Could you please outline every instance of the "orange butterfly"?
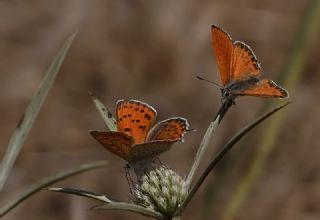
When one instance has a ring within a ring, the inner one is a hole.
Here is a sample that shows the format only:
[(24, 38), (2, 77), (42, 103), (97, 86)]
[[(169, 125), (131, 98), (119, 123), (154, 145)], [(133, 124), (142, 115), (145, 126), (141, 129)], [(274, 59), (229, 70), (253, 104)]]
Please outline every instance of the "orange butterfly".
[(269, 97), (284, 98), (289, 97), (288, 92), (271, 80), (267, 79), (260, 79), (258, 78), (261, 72), (261, 68), (255, 55), (250, 47), (241, 41), (233, 41), (229, 35), (221, 28), (213, 24), (211, 29), (212, 35), (212, 42), (217, 62), (218, 67), (223, 85), (222, 92), (223, 97), (249, 96)]
[(117, 103), (116, 112), (116, 119), (117, 131), (106, 131), (108, 132), (91, 131), (90, 134), (110, 152), (127, 161), (131, 165), (141, 161), (147, 161), (170, 149), (175, 142), (183, 141), (183, 137), (189, 126), (187, 120), (179, 117), (168, 119), (160, 122), (151, 129), (151, 126), (155, 120), (156, 114), (156, 110), (148, 104), (134, 100), (125, 101), (120, 99)]

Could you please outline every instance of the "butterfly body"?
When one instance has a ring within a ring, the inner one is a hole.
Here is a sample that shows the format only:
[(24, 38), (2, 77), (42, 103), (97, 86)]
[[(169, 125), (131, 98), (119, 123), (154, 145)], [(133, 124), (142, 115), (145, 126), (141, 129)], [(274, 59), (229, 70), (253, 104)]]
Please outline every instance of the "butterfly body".
[(230, 97), (234, 98), (238, 96), (253, 96), (266, 97), (285, 98), (289, 96), (288, 92), (271, 80), (267, 79), (259, 79), (261, 72), (260, 64), (251, 48), (241, 41), (233, 41), (227, 32), (226, 32), (221, 28), (215, 25), (213, 25), (211, 29), (212, 35), (212, 43), (217, 61), (218, 67), (223, 85), (221, 91), (224, 98), (228, 98)]
[(156, 116), (156, 110), (148, 104), (135, 100), (124, 101), (123, 99), (117, 102), (116, 119), (117, 131), (108, 131), (104, 132), (98, 131), (91, 131), (90, 134), (110, 152), (127, 161), (132, 167), (140, 167), (145, 163), (149, 162), (155, 157), (171, 148), (173, 144), (179, 141), (182, 141), (185, 133), (188, 129), (188, 123), (186, 119), (177, 117), (168, 119), (160, 122), (151, 129), (151, 128)]
[(232, 96), (236, 96), (240, 94), (241, 94), (241, 92), (253, 87), (259, 82), (259, 79), (258, 79), (254, 77), (244, 80), (241, 80), (234, 82), (229, 83), (229, 84), (222, 88), (221, 89), (222, 95), (225, 97)]

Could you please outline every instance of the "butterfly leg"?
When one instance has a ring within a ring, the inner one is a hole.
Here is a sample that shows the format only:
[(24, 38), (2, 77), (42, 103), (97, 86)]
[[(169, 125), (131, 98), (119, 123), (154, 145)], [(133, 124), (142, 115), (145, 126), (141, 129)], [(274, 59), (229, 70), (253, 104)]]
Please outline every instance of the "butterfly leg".
[(232, 105), (236, 105), (235, 100), (235, 98), (233, 97), (231, 98), (230, 98), (232, 102)]
[(157, 160), (158, 164), (161, 166), (165, 165), (161, 162), (161, 161), (159, 157), (156, 157), (154, 161), (153, 163), (157, 162), (155, 160)]
[(169, 169), (167, 165), (161, 162), (160, 158), (159, 157), (155, 158), (157, 159), (159, 166), (165, 168), (165, 169)]
[(125, 176), (129, 186), (130, 192), (131, 194), (134, 186), (135, 185), (133, 180), (130, 174), (130, 172), (131, 168), (129, 164), (126, 164), (125, 168), (124, 166), (125, 172)]

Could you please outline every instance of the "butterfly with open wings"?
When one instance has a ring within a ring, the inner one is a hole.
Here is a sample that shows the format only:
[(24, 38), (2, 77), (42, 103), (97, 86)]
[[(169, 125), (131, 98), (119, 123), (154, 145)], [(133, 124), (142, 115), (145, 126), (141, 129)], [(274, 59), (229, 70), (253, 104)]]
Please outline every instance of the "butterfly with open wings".
[(98, 131), (91, 131), (90, 134), (110, 152), (127, 161), (131, 166), (142, 161), (147, 161), (170, 149), (175, 142), (183, 141), (183, 136), (189, 128), (187, 119), (177, 117), (168, 119), (160, 122), (151, 129), (151, 127), (156, 117), (156, 110), (148, 104), (135, 100), (124, 101), (120, 99), (117, 103), (116, 112), (116, 119), (117, 131), (108, 131), (104, 132)]
[(212, 45), (214, 49), (215, 55), (223, 86), (221, 90), (224, 98), (242, 96), (272, 97), (279, 98), (285, 98), (289, 97), (288, 92), (283, 88), (277, 85), (276, 83), (269, 79), (260, 79), (258, 78), (261, 73), (261, 67), (254, 53), (250, 47), (241, 41), (233, 41), (227, 32), (225, 32), (222, 28), (212, 24), (211, 32), (212, 34)]

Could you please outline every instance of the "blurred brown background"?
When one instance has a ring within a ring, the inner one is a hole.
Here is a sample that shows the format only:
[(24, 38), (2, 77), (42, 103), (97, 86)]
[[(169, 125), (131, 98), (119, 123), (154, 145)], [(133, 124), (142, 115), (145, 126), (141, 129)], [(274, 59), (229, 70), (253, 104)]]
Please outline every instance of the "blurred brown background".
[[(87, 94), (89, 90), (114, 111), (115, 101), (132, 98), (147, 102), (158, 110), (158, 121), (173, 116), (186, 117), (197, 132), (192, 132), (187, 135), (185, 143), (176, 145), (174, 149), (160, 157), (162, 161), (182, 175), (186, 175), (190, 167), (198, 145), (210, 121), (219, 107), (221, 95), (219, 89), (207, 83), (195, 79), (196, 74), (220, 83), (211, 45), (210, 25), (214, 23), (222, 26), (235, 39), (242, 40), (251, 46), (262, 64), (264, 76), (277, 81), (296, 33), (311, 1), (289, 0), (272, 0), (256, 1), (252, 0), (180, 1), (87, 1), (75, 0), (63, 1), (35, 0), (25, 1), (15, 0), (11, 1), (1, 0), (0, 5), (0, 150), (0, 156), (4, 154), (9, 138), (53, 58), (64, 41), (76, 28), (80, 30), (65, 60), (57, 78), (18, 158), (0, 199), (1, 207), (37, 180), (67, 168), (90, 161), (107, 159), (111, 162), (107, 167), (82, 174), (61, 182), (54, 186), (83, 188), (125, 201), (129, 201), (127, 184), (124, 174), (124, 162), (102, 148), (88, 133), (89, 129), (105, 129), (104, 123)], [(292, 104), (286, 108), (285, 121), (278, 136), (276, 146), (263, 170), (263, 174), (255, 184), (235, 218), (243, 220), (264, 219), (309, 220), (320, 219), (320, 169), (319, 154), (320, 105), (318, 101), (320, 89), (319, 46), (317, 42), (309, 52), (301, 80), (295, 90), (290, 92)], [(263, 135), (263, 124), (258, 131), (251, 133), (235, 147), (225, 160), (209, 177), (188, 207), (182, 219), (220, 219), (241, 178), (247, 170), (254, 153), (259, 147), (259, 140)], [(88, 208), (98, 203), (87, 199), (44, 191), (30, 198), (8, 214), (2, 219), (60, 219), (142, 219), (139, 215), (117, 211), (89, 211)], [(260, 113), (264, 103), (270, 101), (274, 107), (281, 101), (247, 97), (237, 99), (237, 105), (232, 107), (222, 122), (202, 163), (202, 170), (218, 148)]]

